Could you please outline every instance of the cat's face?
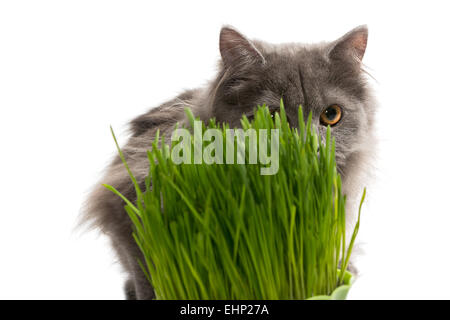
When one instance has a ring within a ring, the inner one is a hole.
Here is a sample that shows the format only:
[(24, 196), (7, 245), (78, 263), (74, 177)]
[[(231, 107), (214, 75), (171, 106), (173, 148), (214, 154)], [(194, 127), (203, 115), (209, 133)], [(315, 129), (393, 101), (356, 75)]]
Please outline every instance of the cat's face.
[(242, 113), (251, 116), (256, 105), (267, 104), (275, 113), (279, 108), (281, 98), (283, 100), (288, 118), (292, 126), (297, 126), (297, 113), (299, 105), (302, 105), (305, 118), (312, 111), (312, 120), (324, 140), (327, 125), (331, 125), (331, 131), (336, 140), (336, 157), (339, 171), (344, 175), (348, 160), (358, 152), (366, 142), (367, 132), (372, 129), (373, 107), (361, 65), (367, 42), (367, 28), (363, 26), (355, 29), (336, 41), (314, 45), (287, 44), (283, 45), (271, 45), (257, 41), (250, 41), (232, 28), (223, 28), (221, 32), (220, 45), (222, 60), (221, 71), (217, 81), (213, 107), (213, 114), (219, 122), (228, 122), (232, 126), (239, 126)]

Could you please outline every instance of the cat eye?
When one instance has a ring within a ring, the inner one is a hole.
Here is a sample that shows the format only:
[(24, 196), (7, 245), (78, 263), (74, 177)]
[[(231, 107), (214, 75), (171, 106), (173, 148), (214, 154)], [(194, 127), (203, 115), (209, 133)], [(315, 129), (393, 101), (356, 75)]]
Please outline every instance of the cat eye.
[(320, 116), (320, 120), (321, 124), (326, 126), (328, 125), (332, 126), (335, 125), (341, 120), (342, 116), (342, 108), (335, 104), (330, 106), (323, 111)]

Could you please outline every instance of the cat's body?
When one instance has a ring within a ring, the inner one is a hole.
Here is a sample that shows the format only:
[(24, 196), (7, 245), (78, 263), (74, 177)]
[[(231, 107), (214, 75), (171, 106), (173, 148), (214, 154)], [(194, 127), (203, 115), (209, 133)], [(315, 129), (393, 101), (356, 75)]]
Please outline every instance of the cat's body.
[[(302, 104), (305, 115), (312, 111), (314, 123), (323, 137), (326, 128), (321, 121), (324, 110), (333, 105), (338, 105), (342, 112), (342, 118), (332, 129), (332, 134), (336, 139), (336, 157), (339, 170), (343, 178), (343, 188), (348, 197), (347, 211), (354, 212), (353, 200), (360, 194), (361, 188), (360, 180), (373, 146), (373, 126), (375, 105), (366, 82), (365, 75), (361, 68), (361, 61), (367, 44), (367, 28), (363, 26), (353, 30), (337, 41), (315, 45), (290, 44), (286, 45), (271, 45), (257, 41), (250, 41), (231, 28), (223, 27), (220, 37), (221, 60), (217, 77), (203, 88), (188, 91), (131, 121), (131, 138), (122, 149), (130, 168), (143, 188), (144, 179), (148, 173), (148, 161), (146, 152), (150, 147), (157, 129), (169, 138), (176, 123), (185, 121), (184, 107), (190, 107), (195, 115), (205, 121), (214, 116), (219, 122), (229, 122), (231, 127), (238, 126), (242, 114), (251, 115), (256, 105), (266, 104), (275, 112), (279, 107), (280, 99), (283, 99), (289, 122), (296, 127), (298, 106)], [(87, 202), (85, 220), (108, 235), (121, 263), (129, 277), (125, 287), (127, 298), (150, 299), (154, 297), (153, 291), (137, 262), (142, 256), (132, 236), (132, 224), (124, 209), (122, 200), (99, 184), (91, 194)], [(129, 199), (137, 198), (131, 181), (120, 159), (116, 156), (101, 182), (113, 186)]]

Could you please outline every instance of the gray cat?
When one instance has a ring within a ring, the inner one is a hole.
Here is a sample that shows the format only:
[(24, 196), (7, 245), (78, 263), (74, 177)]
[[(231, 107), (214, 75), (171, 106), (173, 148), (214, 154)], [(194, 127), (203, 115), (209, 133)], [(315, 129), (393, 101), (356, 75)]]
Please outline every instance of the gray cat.
[[(132, 171), (143, 188), (148, 169), (147, 151), (158, 129), (169, 138), (176, 123), (186, 121), (184, 110), (186, 106), (190, 107), (195, 115), (204, 120), (214, 117), (220, 122), (228, 122), (232, 128), (239, 126), (239, 120), (244, 113), (250, 117), (256, 105), (267, 104), (274, 113), (278, 108), (282, 97), (289, 122), (296, 127), (298, 106), (302, 104), (305, 115), (312, 113), (314, 122), (323, 138), (328, 124), (336, 141), (336, 156), (338, 169), (343, 178), (343, 188), (348, 197), (347, 212), (354, 213), (353, 201), (362, 192), (360, 182), (373, 147), (373, 134), (375, 106), (361, 62), (365, 52), (368, 34), (367, 26), (359, 26), (334, 42), (311, 45), (297, 44), (272, 45), (261, 41), (251, 41), (231, 27), (223, 27), (220, 33), (220, 49), (221, 59), (217, 76), (205, 87), (188, 91), (131, 121), (131, 137), (122, 150)], [(120, 262), (129, 277), (124, 287), (127, 299), (154, 299), (154, 293), (137, 262), (142, 256), (132, 237), (132, 224), (124, 210), (124, 203), (120, 198), (99, 184), (92, 192), (86, 204), (85, 221), (109, 236)], [(129, 199), (136, 199), (133, 185), (118, 155), (111, 164), (101, 182), (114, 186)]]

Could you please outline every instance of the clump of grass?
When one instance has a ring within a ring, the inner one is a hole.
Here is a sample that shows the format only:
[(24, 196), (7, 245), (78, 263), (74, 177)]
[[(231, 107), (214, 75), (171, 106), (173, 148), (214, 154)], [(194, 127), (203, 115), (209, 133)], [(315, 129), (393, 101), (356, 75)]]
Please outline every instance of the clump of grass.
[[(157, 299), (304, 299), (319, 295), (328, 295), (342, 283), (359, 225), (359, 217), (348, 247), (345, 243), (345, 198), (341, 190), (341, 179), (336, 169), (335, 156), (335, 144), (328, 127), (325, 144), (321, 142), (311, 124), (311, 114), (305, 124), (301, 107), (298, 113), (298, 128), (290, 128), (282, 103), (280, 111), (273, 118), (267, 107), (258, 107), (253, 121), (242, 118), (242, 129), (279, 129), (279, 171), (274, 175), (260, 175), (261, 164), (175, 164), (167, 155), (174, 146), (168, 147), (158, 136), (148, 154), (150, 165), (145, 191), (140, 189), (118, 146), (120, 155), (136, 188), (137, 202), (133, 203), (123, 197), (113, 186), (105, 186), (126, 200), (126, 210), (135, 226), (134, 237), (145, 258), (141, 265), (155, 291)], [(219, 128), (224, 135), (228, 125), (220, 126), (212, 120), (202, 129)], [(192, 124), (194, 119), (191, 113), (186, 111)]]

